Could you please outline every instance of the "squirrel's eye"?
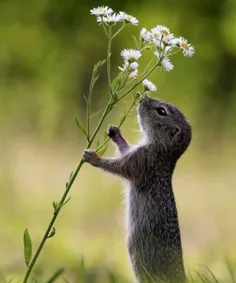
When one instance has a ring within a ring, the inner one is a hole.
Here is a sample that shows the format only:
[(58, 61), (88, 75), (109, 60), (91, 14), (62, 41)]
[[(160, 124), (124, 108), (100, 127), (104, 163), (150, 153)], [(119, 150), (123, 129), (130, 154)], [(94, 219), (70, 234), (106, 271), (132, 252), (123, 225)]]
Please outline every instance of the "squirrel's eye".
[(163, 116), (167, 116), (167, 114), (164, 108), (162, 107), (157, 107), (156, 110), (159, 115)]

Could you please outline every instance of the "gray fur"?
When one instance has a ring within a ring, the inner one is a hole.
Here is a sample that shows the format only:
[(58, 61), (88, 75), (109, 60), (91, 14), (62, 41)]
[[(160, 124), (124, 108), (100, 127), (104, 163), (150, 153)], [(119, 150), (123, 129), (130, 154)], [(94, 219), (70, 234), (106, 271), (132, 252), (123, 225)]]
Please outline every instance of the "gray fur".
[[(131, 147), (122, 136), (120, 130), (114, 126), (110, 126), (108, 130), (108, 134), (117, 145), (122, 157), (111, 159), (99, 158), (93, 150), (86, 150), (83, 156), (85, 161), (108, 172), (116, 174), (128, 180), (129, 186), (126, 191), (127, 209), (127, 246), (133, 271), (138, 283), (150, 282), (160, 282), (160, 280), (173, 283), (183, 283), (185, 280), (185, 274), (183, 262), (181, 241), (177, 210), (174, 195), (172, 188), (172, 177), (175, 166), (178, 159), (187, 148), (191, 140), (191, 127), (181, 112), (174, 106), (168, 103), (148, 97), (140, 101), (138, 108), (138, 119), (144, 135), (144, 140), (139, 146)], [(168, 115), (165, 116), (158, 115), (157, 107), (163, 107)]]

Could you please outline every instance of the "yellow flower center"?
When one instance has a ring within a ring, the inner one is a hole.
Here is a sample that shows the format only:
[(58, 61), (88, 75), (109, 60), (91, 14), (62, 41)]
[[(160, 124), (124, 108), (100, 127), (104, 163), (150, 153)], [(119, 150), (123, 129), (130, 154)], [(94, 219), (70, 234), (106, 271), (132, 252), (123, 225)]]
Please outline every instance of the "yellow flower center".
[(189, 45), (187, 43), (183, 42), (182, 41), (181, 46), (188, 51), (189, 49)]
[(167, 31), (163, 29), (161, 31), (162, 34), (167, 35), (169, 34), (168, 31)]
[(128, 15), (127, 18), (128, 21), (131, 21), (132, 20), (132, 16)]

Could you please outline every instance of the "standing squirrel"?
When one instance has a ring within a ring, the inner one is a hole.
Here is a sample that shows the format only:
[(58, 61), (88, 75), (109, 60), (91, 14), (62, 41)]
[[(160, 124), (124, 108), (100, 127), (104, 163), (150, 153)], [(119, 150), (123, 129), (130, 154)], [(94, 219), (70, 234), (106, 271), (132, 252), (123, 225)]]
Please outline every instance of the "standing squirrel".
[(187, 148), (191, 140), (191, 128), (188, 122), (182, 113), (176, 107), (169, 103), (149, 97), (141, 98), (138, 108), (138, 120), (142, 131), (144, 135), (144, 140), (137, 146), (130, 146), (123, 137), (119, 129), (113, 125), (108, 128), (108, 135), (118, 147), (121, 157), (113, 159), (100, 158), (95, 151), (88, 149), (84, 151), (83, 156), (84, 161), (88, 162), (92, 165), (114, 174), (116, 174), (128, 180), (129, 185), (126, 191), (127, 209), (127, 247), (133, 271), (138, 283), (150, 282), (159, 282), (161, 281), (175, 283), (181, 283), (185, 282), (185, 275), (182, 252), (182, 248), (177, 210), (172, 185), (172, 176), (177, 161)]

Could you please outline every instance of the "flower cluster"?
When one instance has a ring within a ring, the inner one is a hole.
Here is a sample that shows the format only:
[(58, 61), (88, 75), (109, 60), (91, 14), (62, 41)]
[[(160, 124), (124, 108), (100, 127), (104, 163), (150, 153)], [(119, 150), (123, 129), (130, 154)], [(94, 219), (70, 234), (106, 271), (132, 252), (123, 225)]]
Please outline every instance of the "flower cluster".
[(142, 55), (140, 51), (139, 50), (131, 49), (124, 49), (121, 53), (122, 58), (123, 56), (124, 62), (123, 67), (118, 67), (122, 72), (127, 71), (129, 74), (129, 78), (136, 78), (138, 74), (138, 65), (139, 67), (138, 61), (139, 59)]
[(128, 23), (130, 23), (134, 25), (138, 25), (139, 21), (134, 17), (124, 12), (114, 13), (112, 9), (106, 6), (102, 6), (100, 7), (94, 8), (90, 10), (91, 15), (93, 15), (97, 16), (97, 22), (106, 24), (111, 25), (115, 24), (119, 22)]
[(157, 25), (157, 26), (153, 28), (149, 31), (143, 27), (140, 33), (140, 37), (143, 43), (143, 45), (147, 45), (148, 44), (152, 46), (154, 46), (155, 50), (154, 54), (156, 55), (163, 69), (167, 71), (171, 71), (174, 67), (172, 63), (170, 61), (169, 57), (171, 54), (173, 49), (176, 48), (182, 51), (183, 55), (188, 57), (192, 56), (195, 52), (195, 50), (193, 46), (187, 42), (187, 40), (182, 37), (177, 38), (170, 31), (168, 28), (162, 25)]
[[(168, 28), (162, 25), (158, 25), (149, 31), (146, 28), (142, 28), (140, 34), (140, 38), (142, 42), (141, 46), (139, 50), (135, 50), (131, 49), (129, 50), (125, 49), (125, 50), (121, 52), (121, 56), (124, 58), (125, 62), (122, 68), (118, 67), (122, 71), (132, 70), (132, 66), (129, 65), (134, 61), (136, 61), (142, 56), (141, 51), (147, 46), (155, 49), (154, 54), (157, 58), (157, 61), (164, 71), (171, 71), (174, 67), (172, 63), (169, 58), (172, 54), (173, 49), (177, 49), (182, 51), (183, 55), (188, 57), (192, 56), (195, 52), (195, 50), (193, 46), (187, 42), (187, 40), (182, 37), (177, 38), (172, 34)], [(131, 72), (130, 77), (136, 77), (138, 73), (138, 63), (135, 64), (135, 69)]]
[[(148, 31), (146, 28), (142, 28), (140, 32), (140, 43), (138, 49), (125, 49), (121, 52), (121, 56), (124, 61), (122, 67), (118, 67), (122, 74), (123, 78), (136, 78), (138, 75), (139, 60), (142, 55), (143, 50), (146, 49), (153, 50), (154, 58), (156, 57), (156, 66), (160, 66), (164, 71), (169, 71), (173, 70), (174, 66), (170, 60), (170, 56), (174, 54), (175, 52), (180, 51), (182, 52), (184, 56), (191, 57), (195, 52), (194, 48), (185, 38), (181, 37), (175, 37), (173, 33), (170, 32), (170, 29), (163, 25), (157, 25), (157, 26)], [(140, 22), (136, 18), (123, 12), (115, 13), (112, 9), (107, 6), (101, 6), (90, 10), (91, 14), (96, 16), (99, 23), (110, 27), (115, 24), (119, 22), (123, 22), (123, 24), (130, 23), (136, 25)], [(145, 91), (156, 91), (156, 86), (146, 79), (143, 79), (143, 86)], [(117, 35), (123, 27), (121, 27), (115, 35)]]

